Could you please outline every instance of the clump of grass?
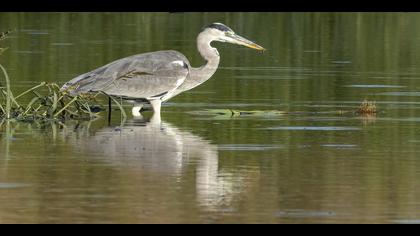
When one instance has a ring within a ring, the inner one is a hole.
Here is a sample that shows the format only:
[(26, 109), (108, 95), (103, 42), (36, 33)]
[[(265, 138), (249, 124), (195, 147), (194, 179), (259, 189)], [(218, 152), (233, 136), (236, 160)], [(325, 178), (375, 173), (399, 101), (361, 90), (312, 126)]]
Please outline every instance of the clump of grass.
[(377, 113), (376, 101), (369, 101), (365, 99), (359, 106), (356, 111), (357, 114), (364, 115), (373, 115)]
[[(94, 97), (81, 96), (71, 97), (60, 91), (60, 87), (54, 83), (46, 83), (44, 82), (16, 96), (14, 96), (10, 89), (10, 82), (9, 80), (7, 88), (0, 88), (0, 119), (14, 119), (19, 121), (48, 120), (57, 119), (61, 120), (68, 119), (91, 119), (97, 116), (92, 110), (92, 104), (95, 100)], [(19, 101), (24, 97), (30, 101), (26, 104)], [(3, 104), (7, 104), (4, 108)]]
[[(57, 120), (62, 121), (71, 119), (74, 120), (90, 120), (98, 118), (100, 111), (106, 110), (100, 103), (98, 97), (102, 93), (90, 94), (82, 94), (74, 97), (69, 95), (64, 91), (60, 91), (60, 87), (54, 83), (49, 83), (43, 82), (37, 85), (16, 96), (13, 95), (9, 88), (0, 88), (0, 119), (11, 119), (19, 121), (40, 121)], [(126, 118), (126, 115), (120, 103), (115, 98), (114, 101), (121, 110), (123, 117)], [(26, 102), (21, 102), (24, 97)]]
[[(6, 87), (0, 87), (0, 119), (11, 119), (19, 121), (42, 121), (57, 120), (62, 121), (71, 119), (74, 120), (90, 120), (98, 118), (100, 111), (106, 110), (100, 103), (97, 97), (103, 94), (99, 92), (94, 94), (83, 94), (76, 96), (71, 96), (65, 91), (60, 91), (60, 86), (55, 83), (49, 83), (43, 82), (27, 90), (16, 96), (14, 96), (10, 88), (10, 82), (4, 67), (0, 66), (6, 78)], [(125, 119), (126, 115), (121, 104), (116, 99), (112, 99), (120, 109), (123, 117)], [(24, 97), (26, 102), (20, 102)]]

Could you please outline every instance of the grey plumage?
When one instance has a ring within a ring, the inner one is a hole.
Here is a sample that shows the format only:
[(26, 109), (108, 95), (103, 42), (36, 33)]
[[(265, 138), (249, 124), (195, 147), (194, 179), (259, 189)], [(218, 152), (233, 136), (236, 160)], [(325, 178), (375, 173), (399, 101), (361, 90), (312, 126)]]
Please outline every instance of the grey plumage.
[(160, 99), (165, 95), (170, 92), (183, 83), (189, 72), (189, 63), (186, 57), (175, 51), (157, 51), (159, 52), (148, 53), (136, 55), (124, 58), (110, 63), (97, 69), (79, 76), (70, 81), (63, 86), (63, 90), (69, 89), (70, 95), (76, 95), (82, 93), (102, 91), (109, 95), (116, 96), (121, 96), (127, 98), (144, 98), (148, 100), (155, 99)]
[(209, 44), (213, 41), (219, 41), (242, 45), (259, 50), (265, 50), (262, 47), (242, 37), (237, 35), (228, 27), (220, 23), (214, 23), (204, 28), (197, 38), (197, 47), (202, 57), (206, 60), (206, 64), (198, 68), (192, 68), (187, 58), (182, 54), (174, 50), (151, 52), (132, 56), (117, 60), (90, 72), (81, 75), (66, 83), (61, 90), (66, 91), (73, 96), (83, 93), (98, 92), (103, 92), (111, 96), (121, 97), (127, 100), (131, 100), (137, 103), (133, 110), (133, 115), (140, 116), (141, 102), (149, 102), (156, 113), (160, 113), (161, 103), (183, 92), (191, 89), (203, 83), (211, 77), (215, 72), (218, 66), (220, 59), (218, 51)]

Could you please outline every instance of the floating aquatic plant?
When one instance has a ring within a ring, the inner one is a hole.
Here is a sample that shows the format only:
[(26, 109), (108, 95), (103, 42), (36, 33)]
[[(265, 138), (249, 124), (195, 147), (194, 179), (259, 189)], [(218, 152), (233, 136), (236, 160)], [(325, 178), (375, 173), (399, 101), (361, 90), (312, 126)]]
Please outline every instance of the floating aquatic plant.
[[(223, 109), (206, 109), (202, 110), (189, 112), (195, 115), (210, 116), (214, 118), (223, 118), (227, 119), (239, 117), (278, 117), (282, 116), (286, 114), (291, 115), (304, 115), (309, 113), (307, 112), (302, 111), (298, 111), (292, 112), (292, 111), (268, 110), (245, 110)], [(375, 116), (377, 112), (376, 102), (365, 100), (355, 109), (342, 109), (334, 111), (322, 112), (322, 114), (333, 114), (351, 116)], [(319, 112), (315, 112), (310, 111), (311, 115)]]
[(280, 116), (286, 114), (286, 112), (277, 110), (243, 110), (223, 109), (207, 109), (203, 110), (190, 112), (193, 114), (198, 115), (203, 115), (214, 116), (218, 118), (224, 118), (243, 117), (265, 117)]
[(365, 99), (358, 108), (357, 107), (356, 113), (362, 115), (372, 115), (377, 113), (377, 111), (376, 102), (372, 101), (369, 101)]

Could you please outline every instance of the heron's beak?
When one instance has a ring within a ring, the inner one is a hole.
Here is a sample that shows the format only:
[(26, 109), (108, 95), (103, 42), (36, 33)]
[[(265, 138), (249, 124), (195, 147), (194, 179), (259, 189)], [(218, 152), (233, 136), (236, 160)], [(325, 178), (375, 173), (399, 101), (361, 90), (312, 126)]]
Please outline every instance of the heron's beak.
[(245, 38), (235, 34), (227, 35), (227, 37), (230, 38), (229, 42), (236, 44), (241, 45), (254, 49), (262, 51), (265, 51), (266, 49), (259, 45)]

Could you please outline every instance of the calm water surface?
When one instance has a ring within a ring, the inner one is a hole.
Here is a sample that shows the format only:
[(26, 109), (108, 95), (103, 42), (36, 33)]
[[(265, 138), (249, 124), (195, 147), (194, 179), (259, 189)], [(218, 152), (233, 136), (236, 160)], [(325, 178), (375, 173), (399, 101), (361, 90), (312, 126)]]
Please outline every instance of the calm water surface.
[[(195, 48), (195, 38), (202, 26), (214, 22), (224, 22), (239, 34), (254, 40), (269, 50), (262, 54), (246, 48), (214, 42), (222, 57), (219, 70), (209, 81), (197, 88), (173, 98), (163, 108), (161, 125), (148, 121), (149, 112), (143, 120), (130, 119), (121, 127), (118, 111), (114, 115), (110, 125), (104, 117), (91, 122), (70, 121), (63, 124), (49, 123), (2, 123), (0, 130), (0, 223), (301, 223), (420, 223), (420, 67), (420, 13), (228, 13), (187, 13), (183, 14), (151, 13), (0, 13), (0, 32), (11, 28), (15, 32), (2, 44), (10, 48), (1, 56), (0, 61), (8, 70), (16, 93), (44, 81), (62, 83), (76, 76), (116, 59), (138, 53), (166, 49), (175, 49), (185, 54), (195, 67), (204, 63)], [(228, 109), (244, 110), (278, 110), (291, 112), (285, 115), (232, 117), (200, 114), (203, 109)], [(379, 113), (375, 116), (340, 115), (340, 111), (355, 110), (364, 98), (377, 102)]]

